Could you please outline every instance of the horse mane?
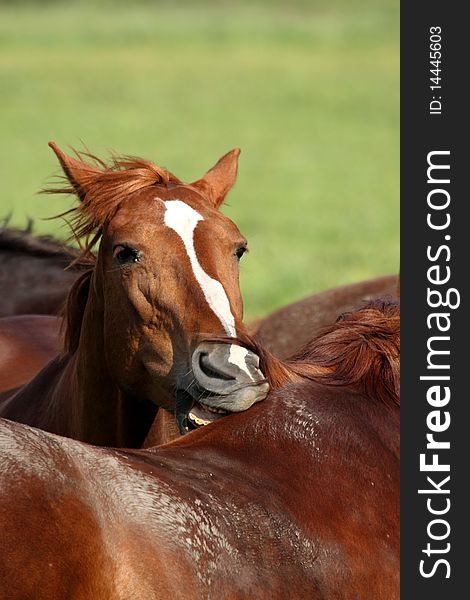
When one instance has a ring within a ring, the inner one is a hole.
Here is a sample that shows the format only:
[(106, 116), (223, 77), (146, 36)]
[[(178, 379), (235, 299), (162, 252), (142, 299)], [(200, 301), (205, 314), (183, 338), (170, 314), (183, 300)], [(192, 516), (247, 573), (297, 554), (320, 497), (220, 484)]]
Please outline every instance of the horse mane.
[(349, 386), (368, 397), (377, 400), (390, 407), (400, 406), (399, 391), (400, 368), (399, 364), (400, 348), (400, 310), (398, 301), (390, 299), (377, 299), (354, 311), (342, 314), (334, 324), (324, 328), (295, 355), (287, 361), (280, 361), (269, 352), (255, 339), (244, 335), (240, 340), (241, 345), (245, 346), (260, 356), (260, 367), (273, 390), (290, 382), (309, 380), (329, 386)]
[(77, 278), (70, 289), (61, 312), (63, 318), (61, 330), (63, 341), (62, 355), (71, 355), (78, 349), (84, 313), (88, 299), (92, 275), (94, 268), (89, 268)]
[(86, 244), (86, 250), (90, 249), (98, 240), (104, 227), (113, 217), (122, 203), (131, 195), (144, 189), (159, 185), (168, 186), (172, 184), (177, 185), (182, 183), (177, 177), (167, 170), (139, 157), (112, 154), (108, 164), (90, 153), (74, 150), (76, 157), (74, 161), (74, 171), (79, 172), (79, 180), (75, 182), (73, 176), (68, 170), (66, 165), (62, 165), (66, 174), (59, 177), (60, 186), (45, 188), (40, 192), (55, 194), (70, 194), (78, 196), (81, 202), (75, 207), (57, 217), (67, 217), (74, 238), (79, 239), (93, 237), (92, 241)]
[(8, 219), (0, 227), (0, 250), (26, 254), (36, 257), (43, 258), (55, 258), (67, 264), (74, 260), (80, 263), (79, 258), (81, 254), (79, 249), (70, 246), (48, 235), (37, 236), (32, 233), (33, 227), (33, 223), (30, 219), (26, 228), (22, 229), (8, 226)]

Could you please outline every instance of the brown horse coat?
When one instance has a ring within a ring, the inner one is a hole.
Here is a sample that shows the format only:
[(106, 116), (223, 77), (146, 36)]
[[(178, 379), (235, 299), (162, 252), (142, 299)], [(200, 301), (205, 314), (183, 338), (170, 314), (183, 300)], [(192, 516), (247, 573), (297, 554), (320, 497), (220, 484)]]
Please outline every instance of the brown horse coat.
[(10, 600), (32, 597), (41, 600), (63, 597), (113, 599), (218, 599), (399, 600), (399, 578), (398, 317), (395, 307), (377, 306), (347, 317), (326, 335), (321, 351), (310, 347), (296, 363), (282, 365), (265, 355), (263, 364), (272, 386), (289, 372), (291, 381), (272, 392), (264, 402), (243, 413), (234, 414), (198, 430), (166, 446), (144, 452), (100, 449), (4, 420), (0, 426), (0, 525), (0, 580)]

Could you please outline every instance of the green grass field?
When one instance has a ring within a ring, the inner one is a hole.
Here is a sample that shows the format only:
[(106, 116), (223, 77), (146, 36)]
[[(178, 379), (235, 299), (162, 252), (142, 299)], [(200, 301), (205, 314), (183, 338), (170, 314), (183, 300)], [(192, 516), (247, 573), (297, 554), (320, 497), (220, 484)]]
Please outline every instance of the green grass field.
[(42, 220), (67, 208), (71, 201), (34, 194), (59, 170), (47, 143), (52, 138), (63, 147), (85, 145), (101, 157), (109, 149), (150, 158), (187, 181), (197, 178), (225, 152), (236, 145), (241, 148), (239, 179), (225, 210), (249, 240), (251, 252), (242, 262), (242, 287), (247, 317), (264, 315), (277, 307), (323, 289), (399, 270), (399, 59), (398, 0), (336, 1), (280, 3), (217, 2), (189, 3), (140, 2), (114, 5), (86, 2), (0, 5), (0, 113), (2, 140), (0, 151), (1, 179), (0, 215), (12, 214), (11, 223), (24, 226), (29, 215), (35, 219), (35, 231), (67, 236), (60, 222)]

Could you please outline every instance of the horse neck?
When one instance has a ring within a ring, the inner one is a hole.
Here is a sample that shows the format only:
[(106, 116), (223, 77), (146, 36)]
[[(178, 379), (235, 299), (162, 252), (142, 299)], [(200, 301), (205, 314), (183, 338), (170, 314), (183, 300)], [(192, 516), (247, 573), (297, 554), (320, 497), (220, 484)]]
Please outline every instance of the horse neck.
[(122, 425), (119, 421), (119, 411), (122, 394), (111, 378), (104, 357), (103, 320), (101, 311), (95, 311), (92, 299), (88, 304), (83, 318), (79, 346), (68, 361), (61, 378), (53, 391), (53, 403), (56, 411), (65, 415), (71, 437), (99, 445), (114, 444), (120, 446), (123, 442)]
[(140, 401), (131, 394), (120, 389), (109, 370), (105, 358), (103, 302), (99, 284), (92, 286), (83, 317), (78, 347), (66, 364), (63, 374), (53, 393), (52, 401), (57, 411), (65, 416), (67, 431), (66, 435), (92, 444), (122, 447), (140, 447), (145, 439), (156, 412), (155, 408), (144, 401)]
[(104, 332), (102, 304), (95, 295), (91, 294), (82, 319), (80, 339), (77, 349), (71, 354), (53, 359), (41, 372), (4, 404), (0, 415), (47, 431), (93, 444), (121, 447), (141, 447), (156, 413), (156, 408), (120, 390), (111, 375), (104, 359)]

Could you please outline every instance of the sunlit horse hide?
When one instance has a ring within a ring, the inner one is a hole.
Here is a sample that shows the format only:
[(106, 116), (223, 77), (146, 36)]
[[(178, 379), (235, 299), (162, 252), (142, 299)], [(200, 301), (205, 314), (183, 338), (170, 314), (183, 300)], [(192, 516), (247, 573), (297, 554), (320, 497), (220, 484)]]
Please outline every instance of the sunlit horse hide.
[[(248, 325), (248, 330), (266, 350), (278, 358), (287, 359), (295, 355), (311, 340), (321, 334), (324, 328), (331, 326), (342, 313), (356, 310), (375, 299), (384, 297), (399, 299), (399, 277), (395, 275), (388, 275), (333, 288), (323, 291), (282, 307), (266, 317)], [(148, 434), (143, 447), (149, 447), (178, 438), (180, 434), (174, 423), (173, 415), (164, 410), (160, 410)]]
[(195, 431), (170, 444), (155, 449), (127, 451), (93, 447), (9, 421), (0, 423), (0, 578), (9, 600), (31, 597), (42, 600), (58, 597), (148, 600), (246, 598), (277, 600), (399, 600), (399, 306), (377, 302), (340, 320), (292, 361), (283, 364), (258, 348), (262, 366), (272, 390), (267, 399), (243, 413), (233, 414)]
[(147, 161), (131, 157), (116, 158), (108, 165), (90, 156), (72, 158), (51, 143), (66, 176), (67, 186), (47, 191), (76, 194), (81, 203), (67, 215), (77, 238), (86, 240), (84, 253), (100, 242), (96, 263), (76, 280), (68, 296), (65, 314), (64, 344), (61, 354), (48, 363), (38, 375), (1, 406), (0, 416), (73, 438), (101, 445), (140, 447), (154, 418), (157, 405), (175, 411), (178, 419), (197, 400), (191, 416), (205, 423), (226, 411), (233, 412), (245, 410), (266, 396), (268, 385), (258, 367), (259, 359), (254, 353), (235, 344), (213, 344), (209, 347), (200, 341), (200, 337), (225, 336), (233, 338), (243, 334), (241, 296), (239, 286), (239, 260), (248, 244), (234, 224), (218, 210), (236, 179), (239, 150), (229, 152), (202, 178), (191, 184), (183, 184), (175, 175)]

